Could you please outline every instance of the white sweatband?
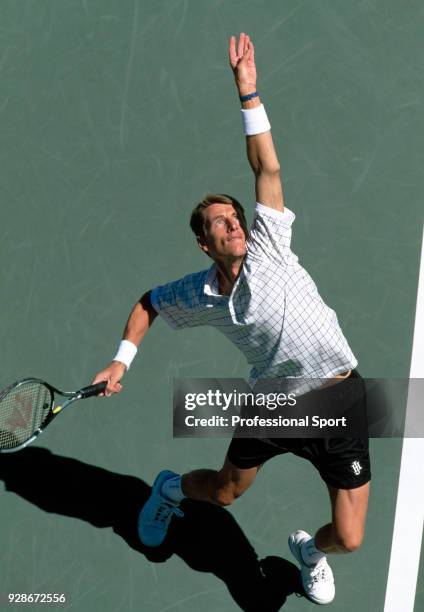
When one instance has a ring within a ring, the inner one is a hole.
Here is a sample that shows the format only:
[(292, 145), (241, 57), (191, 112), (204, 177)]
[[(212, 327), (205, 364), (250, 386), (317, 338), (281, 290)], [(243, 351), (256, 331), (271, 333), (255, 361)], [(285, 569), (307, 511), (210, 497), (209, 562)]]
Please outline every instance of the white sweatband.
[(263, 104), (262, 105), (249, 109), (241, 109), (243, 122), (244, 132), (246, 136), (254, 135), (270, 131), (271, 127)]
[(127, 340), (122, 340), (119, 345), (118, 350), (112, 361), (118, 361), (122, 363), (126, 366), (128, 370), (137, 352), (137, 348), (135, 344)]

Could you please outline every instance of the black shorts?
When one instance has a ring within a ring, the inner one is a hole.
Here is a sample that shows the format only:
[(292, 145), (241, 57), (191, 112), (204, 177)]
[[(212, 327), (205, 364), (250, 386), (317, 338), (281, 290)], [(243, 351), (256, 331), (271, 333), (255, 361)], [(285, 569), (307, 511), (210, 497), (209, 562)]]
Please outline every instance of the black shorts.
[[(233, 438), (230, 444), (227, 456), (231, 463), (241, 469), (247, 469), (259, 466), (275, 456), (290, 452), (309, 461), (316, 467), (324, 481), (332, 487), (343, 489), (351, 489), (359, 487), (370, 481), (371, 477), (369, 449), (369, 441), (367, 436), (351, 438)], [(347, 394), (352, 387), (342, 381), (337, 384), (339, 399), (343, 384)], [(364, 387), (361, 397), (362, 406), (356, 408), (366, 410), (366, 395)], [(351, 377), (362, 379), (357, 371), (353, 371)], [(319, 393), (327, 393), (325, 389)]]

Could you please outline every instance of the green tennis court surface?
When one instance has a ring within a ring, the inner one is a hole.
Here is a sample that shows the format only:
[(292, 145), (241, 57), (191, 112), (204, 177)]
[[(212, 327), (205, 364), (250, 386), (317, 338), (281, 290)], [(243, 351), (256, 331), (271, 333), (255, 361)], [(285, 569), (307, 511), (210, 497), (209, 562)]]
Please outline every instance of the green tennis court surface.
[[(238, 102), (226, 56), (228, 36), (246, 30), (255, 42), (261, 96), (267, 108), (281, 164), (286, 204), (298, 215), (293, 228), (293, 248), (334, 310), (366, 377), (402, 378), (410, 372), (422, 231), (422, 7), (415, 3), (386, 0), (350, 3), (329, 1), (254, 2), (129, 1), (3, 1), (0, 11), (2, 170), (1, 174), (0, 277), (1, 388), (23, 376), (39, 376), (64, 390), (84, 386), (112, 358), (130, 308), (146, 289), (210, 265), (197, 248), (188, 227), (189, 211), (203, 193), (215, 191), (233, 194), (248, 208), (254, 206), (254, 183), (246, 159)], [(0, 609), (10, 609), (8, 593), (64, 593), (67, 602), (61, 608), (79, 611), (208, 612), (247, 609), (260, 595), (276, 608), (284, 586), (294, 582), (287, 536), (297, 527), (312, 532), (330, 518), (325, 485), (309, 464), (292, 456), (274, 459), (264, 467), (252, 488), (228, 510), (188, 502), (184, 520), (174, 524), (167, 547), (159, 552), (145, 550), (136, 539), (135, 520), (157, 472), (165, 467), (179, 472), (201, 467), (220, 468), (229, 441), (172, 439), (172, 382), (175, 377), (244, 377), (249, 372), (243, 358), (222, 336), (207, 328), (174, 332), (158, 319), (124, 382), (125, 391), (109, 400), (88, 400), (62, 414), (36, 445), (18, 455), (0, 459), (1, 498), (0, 511)], [(357, 553), (330, 558), (337, 582), (333, 612), (384, 612), (397, 495), (402, 439), (373, 439), (371, 446), (373, 480), (365, 543)], [(303, 612), (314, 605), (291, 594), (282, 609)], [(414, 612), (423, 608), (423, 567), (421, 558)], [(265, 589), (258, 579), (257, 557), (263, 560), (271, 578)]]

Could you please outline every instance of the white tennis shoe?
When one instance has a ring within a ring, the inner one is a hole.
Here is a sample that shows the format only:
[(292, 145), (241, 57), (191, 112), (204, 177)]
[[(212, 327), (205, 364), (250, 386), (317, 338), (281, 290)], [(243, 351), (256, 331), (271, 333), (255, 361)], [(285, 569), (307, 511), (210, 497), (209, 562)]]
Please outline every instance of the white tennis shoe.
[(291, 552), (295, 556), (301, 567), (301, 577), (305, 595), (313, 602), (317, 604), (328, 604), (332, 602), (335, 596), (335, 590), (334, 579), (332, 571), (328, 564), (325, 556), (313, 565), (309, 565), (304, 562), (301, 551), (302, 544), (312, 538), (309, 534), (302, 530), (298, 530), (291, 534), (288, 541)]
[(138, 521), (138, 531), (141, 542), (147, 546), (152, 547), (160, 546), (165, 539), (171, 519), (174, 514), (180, 517), (184, 515), (178, 504), (164, 497), (161, 493), (161, 487), (165, 481), (178, 475), (170, 470), (164, 470), (158, 474), (154, 482), (151, 495), (141, 510)]

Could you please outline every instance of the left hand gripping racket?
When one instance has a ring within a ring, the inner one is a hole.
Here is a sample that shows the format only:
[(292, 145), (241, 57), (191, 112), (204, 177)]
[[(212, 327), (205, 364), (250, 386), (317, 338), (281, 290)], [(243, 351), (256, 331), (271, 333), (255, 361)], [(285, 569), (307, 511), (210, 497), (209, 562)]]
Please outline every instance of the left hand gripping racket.
[[(38, 436), (55, 417), (61, 411), (75, 401), (98, 395), (106, 390), (107, 382), (102, 382), (88, 386), (74, 392), (64, 392), (55, 388), (44, 381), (34, 378), (27, 378), (16, 382), (0, 392), (0, 453), (14, 452), (22, 449), (35, 440)], [(54, 398), (58, 395), (66, 399), (63, 403), (57, 405)]]

